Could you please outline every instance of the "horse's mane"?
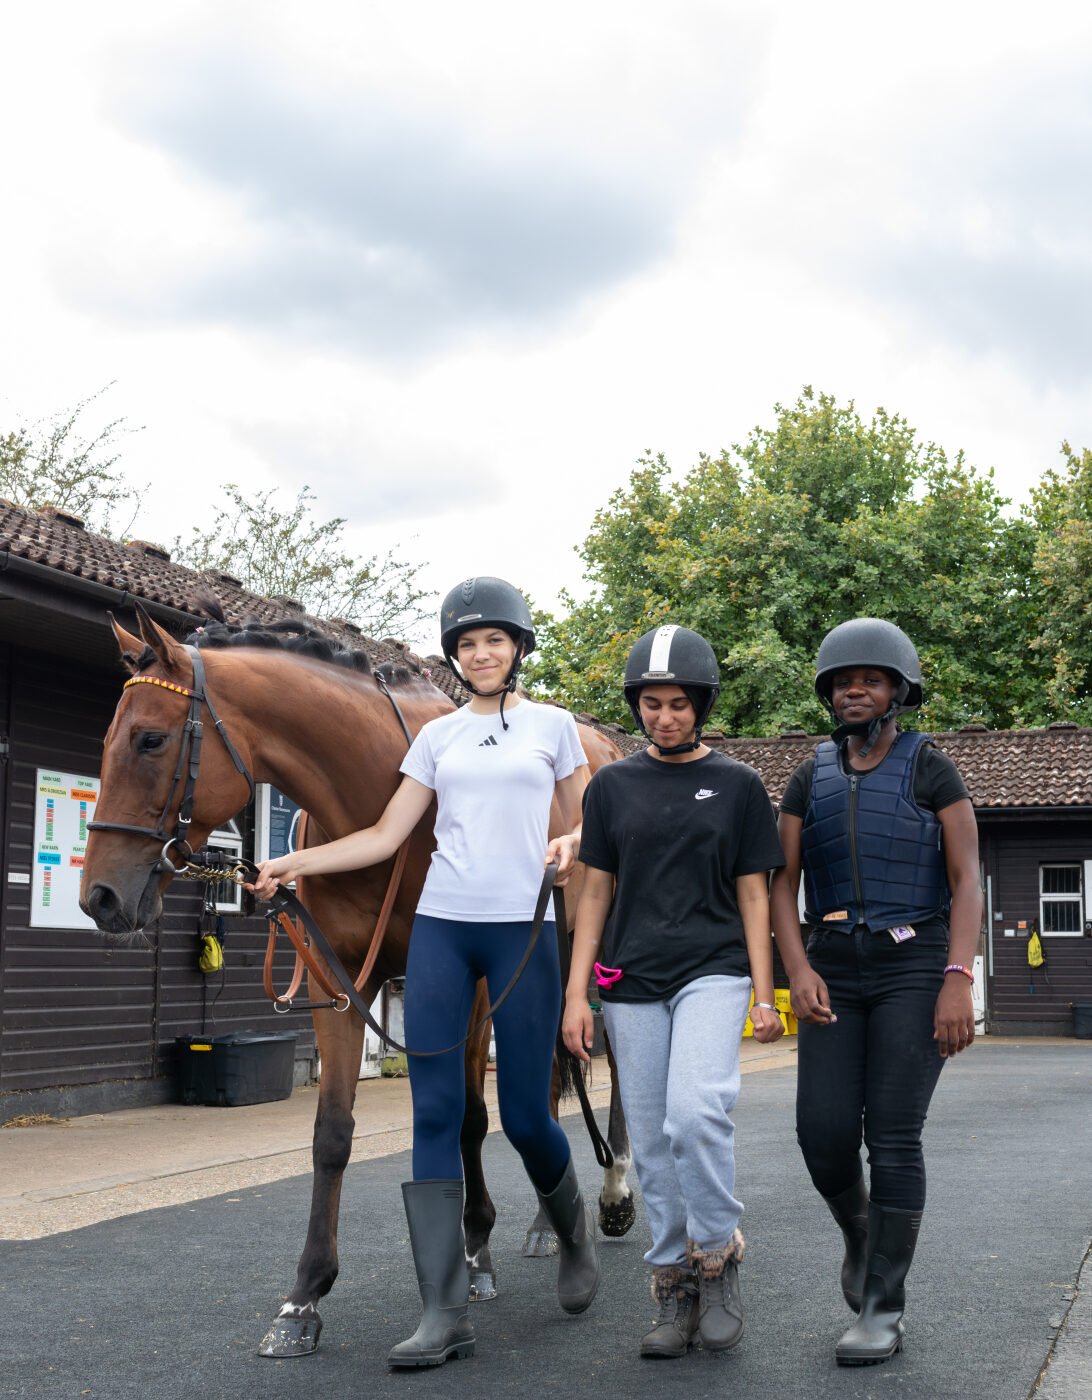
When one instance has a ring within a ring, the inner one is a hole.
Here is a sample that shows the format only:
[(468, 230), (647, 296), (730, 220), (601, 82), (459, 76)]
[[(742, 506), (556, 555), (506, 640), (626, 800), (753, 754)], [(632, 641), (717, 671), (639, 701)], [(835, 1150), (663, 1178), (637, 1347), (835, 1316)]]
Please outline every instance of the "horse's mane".
[[(285, 619), (266, 623), (252, 617), (240, 625), (227, 623), (218, 600), (209, 596), (202, 596), (200, 603), (209, 620), (182, 639), (184, 644), (203, 649), (244, 648), (278, 650), (365, 674), (380, 673), (385, 681), (392, 686), (407, 685), (427, 679), (414, 658), (385, 662), (375, 667), (365, 651), (345, 644), (320, 631), (313, 623), (300, 619)], [(155, 653), (147, 646), (137, 662), (137, 671), (143, 670), (155, 662)]]

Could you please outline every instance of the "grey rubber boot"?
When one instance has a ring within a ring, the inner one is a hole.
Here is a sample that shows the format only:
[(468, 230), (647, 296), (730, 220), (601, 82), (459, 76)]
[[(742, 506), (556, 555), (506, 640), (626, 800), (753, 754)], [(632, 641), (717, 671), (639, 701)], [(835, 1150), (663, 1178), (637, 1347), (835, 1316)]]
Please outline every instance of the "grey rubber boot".
[(597, 1251), (594, 1219), (581, 1194), (571, 1156), (559, 1184), (548, 1196), (536, 1191), (539, 1201), (558, 1237), (559, 1245), (558, 1296), (563, 1309), (571, 1313), (583, 1312), (594, 1299), (600, 1280), (600, 1265)]
[(845, 1254), (841, 1271), (841, 1284), (843, 1295), (849, 1307), (856, 1313), (860, 1312), (867, 1257), (869, 1196), (862, 1176), (854, 1185), (835, 1196), (823, 1198), (842, 1232), (845, 1243)]
[(699, 1288), (699, 1310), (698, 1331), (704, 1348), (711, 1351), (725, 1350), (737, 1345), (743, 1336), (744, 1325), (738, 1268), (744, 1254), (745, 1244), (741, 1231), (737, 1229), (722, 1248), (702, 1251), (693, 1241), (689, 1241), (688, 1256), (697, 1273)]
[(651, 1289), (653, 1301), (658, 1305), (658, 1314), (652, 1327), (642, 1338), (639, 1351), (641, 1357), (655, 1359), (670, 1359), (685, 1355), (694, 1337), (698, 1322), (698, 1280), (693, 1268), (683, 1265), (653, 1267)]
[(415, 1334), (390, 1350), (387, 1364), (391, 1367), (439, 1366), (451, 1358), (465, 1358), (474, 1355), (475, 1337), (468, 1315), (469, 1278), (467, 1270), (462, 1220), (464, 1184), (459, 1179), (403, 1183), (402, 1189), (413, 1255), (424, 1312)]
[(884, 1362), (901, 1349), (905, 1329), (902, 1320), (905, 1303), (905, 1281), (915, 1250), (922, 1214), (883, 1208), (872, 1203), (869, 1208), (869, 1242), (860, 1316), (836, 1344), (835, 1354), (838, 1365), (855, 1366)]

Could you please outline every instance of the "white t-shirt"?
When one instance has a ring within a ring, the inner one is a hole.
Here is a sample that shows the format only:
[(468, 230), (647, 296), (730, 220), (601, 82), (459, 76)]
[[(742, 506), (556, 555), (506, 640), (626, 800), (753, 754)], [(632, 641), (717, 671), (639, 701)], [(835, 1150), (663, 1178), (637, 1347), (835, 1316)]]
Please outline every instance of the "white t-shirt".
[(479, 715), (466, 706), (428, 722), (420, 731), (401, 765), (401, 771), (436, 792), (438, 806), (435, 830), (437, 844), (418, 906), (420, 913), (469, 922), (530, 921), (541, 883), (554, 785), (587, 762), (572, 716), (564, 710), (523, 699), (515, 707), (505, 709), (506, 731), (497, 714)]

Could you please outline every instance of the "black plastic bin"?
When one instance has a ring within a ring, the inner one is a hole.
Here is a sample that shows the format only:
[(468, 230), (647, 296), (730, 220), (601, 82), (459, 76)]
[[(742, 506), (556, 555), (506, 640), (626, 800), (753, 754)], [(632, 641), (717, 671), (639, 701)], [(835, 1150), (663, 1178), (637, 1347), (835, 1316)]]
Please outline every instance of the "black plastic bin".
[(213, 1037), (176, 1037), (178, 1093), (182, 1103), (216, 1106), (239, 1106), (287, 1099), (292, 1093), (296, 1033), (241, 1030)]
[(1092, 1039), (1092, 1002), (1072, 1002), (1074, 1037), (1084, 1039)]

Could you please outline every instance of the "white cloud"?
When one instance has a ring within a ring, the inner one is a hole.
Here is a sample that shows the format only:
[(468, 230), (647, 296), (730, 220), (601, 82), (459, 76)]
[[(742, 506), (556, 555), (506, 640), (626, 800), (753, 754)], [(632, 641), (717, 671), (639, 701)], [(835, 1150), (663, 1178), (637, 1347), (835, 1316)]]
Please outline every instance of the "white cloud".
[(0, 118), (10, 132), (4, 179), (16, 206), (4, 223), (0, 289), (10, 334), (0, 352), (0, 391), (7, 416), (47, 414), (116, 379), (103, 411), (148, 425), (125, 449), (131, 477), (155, 480), (142, 532), (165, 540), (185, 529), (223, 481), (317, 490), (320, 512), (348, 516), (353, 547), (421, 557), (437, 593), (468, 572), (506, 573), (546, 605), (580, 580), (574, 547), (641, 450), (664, 450), (677, 469), (744, 436), (807, 381), (869, 411), (881, 402), (947, 448), (996, 467), (1004, 488), (1021, 498), (1065, 438), (1092, 444), (1091, 373), (1083, 342), (1090, 304), (1088, 143), (1092, 18), (1078, 5), (993, 6), (984, 25), (979, 7), (699, 3), (559, 3), (542, 12), (502, 3), (135, 4), (25, 7), (8, 20)]

